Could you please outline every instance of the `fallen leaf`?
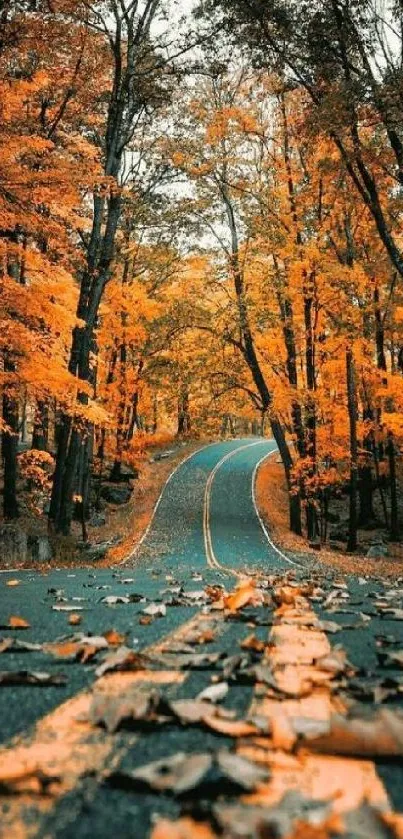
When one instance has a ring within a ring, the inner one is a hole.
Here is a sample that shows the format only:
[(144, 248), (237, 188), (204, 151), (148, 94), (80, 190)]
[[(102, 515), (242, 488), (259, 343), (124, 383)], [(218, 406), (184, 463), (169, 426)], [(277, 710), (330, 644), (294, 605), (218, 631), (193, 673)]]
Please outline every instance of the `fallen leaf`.
[(396, 668), (403, 669), (403, 650), (395, 650), (397, 651), (378, 652), (378, 658), (380, 663), (383, 667)]
[(388, 608), (382, 608), (380, 612), (382, 617), (386, 617), (390, 620), (396, 620), (403, 621), (403, 609), (399, 608), (392, 608), (386, 607)]
[(206, 587), (204, 591), (207, 596), (212, 602), (221, 600), (224, 594), (224, 590), (222, 586), (216, 585), (211, 585)]
[(211, 643), (215, 640), (215, 633), (213, 629), (208, 628), (200, 631), (198, 630), (188, 633), (184, 639), (185, 643), (189, 644), (198, 645), (202, 645), (206, 644)]
[(80, 649), (80, 644), (76, 641), (67, 641), (59, 643), (49, 643), (44, 645), (44, 651), (55, 657), (59, 658), (70, 659), (74, 659), (77, 655)]
[(126, 641), (126, 635), (119, 632), (113, 629), (111, 629), (104, 633), (103, 632), (103, 636), (107, 642), (109, 646), (117, 646), (124, 645)]
[[(167, 650), (164, 654), (164, 664), (170, 663), (169, 664), (176, 669), (211, 669), (222, 657), (224, 653), (203, 653), (181, 654), (171, 654), (170, 650)], [(157, 655), (154, 660), (159, 661), (159, 657)]]
[(31, 624), (23, 618), (19, 616), (11, 616), (8, 623), (7, 628), (14, 629), (22, 630), (30, 628)]
[(243, 720), (230, 720), (217, 716), (207, 716), (203, 721), (206, 726), (216, 732), (227, 736), (236, 738), (241, 737), (255, 736), (260, 733), (258, 728), (253, 724)]
[(95, 672), (97, 677), (102, 677), (105, 673), (115, 671), (134, 671), (146, 669), (150, 660), (145, 656), (127, 647), (123, 646), (105, 658), (103, 662), (98, 666)]
[(207, 753), (190, 755), (180, 752), (171, 757), (154, 761), (133, 771), (127, 772), (118, 771), (113, 773), (108, 777), (108, 781), (118, 785), (129, 785), (135, 788), (145, 786), (159, 792), (170, 791), (177, 794), (181, 794), (197, 787), (211, 768), (213, 761), (213, 756)]
[(43, 645), (19, 640), (9, 637), (11, 638), (0, 638), (0, 654), (11, 651), (28, 652), (39, 652), (43, 650)]
[(161, 603), (161, 604), (152, 603), (143, 609), (143, 614), (153, 617), (162, 617), (166, 616), (166, 608), (165, 604)]
[(141, 625), (149, 625), (153, 623), (153, 618), (150, 616), (145, 616), (145, 615), (140, 617), (138, 623)]
[[(180, 752), (170, 757), (154, 761), (133, 771), (127, 772), (114, 772), (109, 778), (112, 783), (137, 787), (146, 786), (159, 792), (167, 791), (180, 795), (207, 783), (210, 770), (215, 769), (209, 788), (210, 795), (216, 796), (221, 794), (222, 780), (232, 782), (245, 791), (252, 791), (261, 783), (268, 780), (270, 774), (267, 770), (228, 750), (223, 749), (214, 754), (208, 753), (189, 754)], [(222, 779), (217, 780), (217, 773), (223, 775)], [(204, 794), (208, 794), (205, 786)]]
[(300, 587), (289, 586), (285, 585), (278, 588), (274, 591), (273, 598), (274, 602), (279, 606), (295, 606), (302, 593)]
[(11, 587), (15, 587), (21, 584), (21, 581), (17, 579), (12, 579), (6, 582), (6, 586)]
[(69, 624), (75, 626), (75, 625), (79, 625), (82, 621), (82, 616), (76, 613), (72, 613), (69, 617), (69, 621), (68, 619)]
[[(335, 823), (333, 816), (329, 818), (330, 806), (328, 802), (311, 800), (304, 798), (296, 791), (287, 792), (278, 804), (269, 807), (237, 804), (220, 803), (214, 806), (214, 818), (220, 828), (220, 834), (229, 839), (240, 837), (244, 839), (263, 839), (263, 837), (284, 837), (284, 839), (328, 839), (344, 834), (339, 817)], [(329, 832), (325, 825), (329, 824)]]
[(157, 708), (160, 702), (160, 695), (154, 690), (147, 692), (143, 690), (135, 690), (118, 696), (109, 696), (101, 693), (95, 694), (92, 700), (88, 716), (89, 722), (93, 725), (103, 725), (111, 733), (130, 724), (141, 721), (155, 721)]
[(219, 702), (224, 699), (228, 692), (228, 682), (219, 682), (206, 688), (199, 693), (196, 700), (206, 700), (210, 702), (215, 703)]
[(328, 724), (328, 732), (317, 738), (309, 739), (309, 748), (322, 753), (351, 755), (357, 757), (403, 757), (403, 712), (383, 708), (367, 718), (354, 717), (332, 716)]
[(51, 674), (44, 672), (20, 670), (22, 671), (0, 671), (0, 686), (21, 685), (50, 686), (62, 686), (66, 684), (67, 678), (63, 675), (55, 674)]
[(332, 649), (329, 653), (315, 660), (316, 667), (324, 671), (336, 674), (345, 671), (348, 665), (346, 652), (342, 649)]
[(101, 598), (100, 603), (110, 606), (120, 604), (129, 604), (130, 600), (129, 596), (119, 595), (109, 595)]
[(219, 767), (225, 776), (247, 791), (252, 791), (260, 784), (268, 781), (270, 774), (268, 770), (238, 755), (231, 751), (222, 749), (217, 752), (216, 759)]
[(235, 592), (224, 597), (224, 603), (226, 608), (231, 612), (233, 612), (243, 608), (247, 605), (257, 606), (261, 606), (264, 600), (264, 596), (262, 592), (256, 588), (255, 581), (248, 578), (240, 583), (235, 590)]
[(216, 708), (211, 702), (197, 698), (189, 700), (177, 700), (168, 702), (168, 711), (172, 713), (182, 724), (193, 724), (204, 723), (208, 717), (217, 717), (221, 719), (233, 718), (233, 712)]
[(72, 659), (76, 659), (84, 663), (88, 662), (100, 651), (108, 648), (108, 643), (103, 636), (83, 636), (73, 640), (69, 639), (61, 642), (43, 644), (43, 651), (57, 658)]
[(343, 625), (337, 623), (332, 621), (324, 620), (317, 620), (313, 625), (314, 628), (319, 630), (325, 632), (333, 634), (338, 632), (344, 629)]
[(164, 819), (159, 821), (153, 830), (150, 839), (216, 839), (216, 835), (212, 830), (210, 826), (204, 823), (197, 822), (190, 818), (182, 818), (175, 822)]
[(264, 651), (266, 646), (265, 642), (260, 640), (253, 633), (246, 638), (240, 642), (240, 646), (242, 649), (251, 650), (260, 653)]

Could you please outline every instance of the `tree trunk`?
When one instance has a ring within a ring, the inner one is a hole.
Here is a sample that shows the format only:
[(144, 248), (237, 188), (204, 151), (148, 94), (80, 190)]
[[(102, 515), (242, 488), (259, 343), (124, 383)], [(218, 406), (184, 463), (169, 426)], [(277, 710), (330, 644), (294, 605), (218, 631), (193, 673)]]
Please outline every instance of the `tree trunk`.
[[(17, 498), (17, 465), (18, 443), (18, 426), (19, 422), (18, 403), (14, 392), (6, 386), (3, 395), (3, 421), (8, 430), (3, 430), (2, 441), (2, 453), (4, 468), (3, 510), (5, 519), (16, 519), (19, 515), (19, 510)], [(4, 363), (4, 372), (12, 374), (15, 373), (15, 365), (10, 359), (6, 357)]]
[(354, 552), (357, 548), (357, 494), (358, 472), (358, 451), (357, 428), (357, 406), (356, 383), (355, 364), (352, 350), (349, 347), (346, 352), (346, 363), (347, 395), (350, 437), (350, 497), (349, 520), (349, 531), (347, 549), (350, 552)]
[(177, 436), (182, 436), (190, 433), (191, 426), (191, 420), (189, 408), (189, 392), (186, 385), (181, 385), (180, 392), (178, 399), (178, 413)]
[(388, 434), (387, 449), (389, 465), (390, 485), (391, 508), (390, 527), (390, 536), (391, 540), (396, 542), (400, 541), (400, 536), (398, 514), (397, 483), (396, 472), (395, 446), (393, 434), (390, 431)]
[[(109, 201), (104, 235), (98, 245), (100, 255), (95, 265), (90, 264), (82, 280), (77, 315), (86, 325), (74, 328), (69, 366), (69, 371), (86, 385), (94, 383), (90, 360), (94, 342), (94, 331), (103, 291), (108, 281), (114, 250), (114, 244), (121, 208), (121, 196), (112, 196)], [(76, 489), (75, 480), (77, 476), (81, 434), (71, 418), (65, 415), (63, 419), (63, 427), (57, 452), (55, 474), (49, 516), (56, 532), (69, 535), (74, 505), (73, 496)], [(78, 394), (78, 401), (83, 405), (88, 404), (88, 396), (85, 389)], [(96, 216), (93, 223), (93, 233), (99, 224)], [(84, 428), (84, 438), (88, 436), (88, 428)]]
[(32, 439), (32, 448), (41, 451), (47, 451), (48, 445), (49, 423), (49, 418), (48, 407), (42, 400), (38, 400), (35, 414), (35, 418)]
[(314, 394), (316, 387), (315, 364), (315, 348), (312, 321), (312, 312), (313, 298), (308, 286), (308, 278), (305, 276), (304, 289), (304, 316), (306, 348), (305, 352), (307, 383), (309, 394), (306, 405), (306, 433), (307, 437), (306, 448), (306, 454), (310, 462), (308, 473), (309, 481), (313, 484), (313, 488), (309, 487), (307, 494), (307, 506), (306, 511), (308, 539), (314, 542), (318, 536), (317, 495), (314, 484), (316, 473), (316, 408)]

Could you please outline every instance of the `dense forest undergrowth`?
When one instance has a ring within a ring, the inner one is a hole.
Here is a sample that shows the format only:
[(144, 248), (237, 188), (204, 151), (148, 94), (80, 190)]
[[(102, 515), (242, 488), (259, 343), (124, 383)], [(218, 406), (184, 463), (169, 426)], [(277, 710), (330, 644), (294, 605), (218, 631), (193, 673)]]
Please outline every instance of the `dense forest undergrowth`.
[(139, 474), (159, 447), (176, 448), (172, 441), (263, 433), (277, 441), (286, 483), (290, 529), (316, 549), (333, 543), (352, 554), (372, 549), (381, 559), (402, 535), (403, 357), (403, 123), (402, 3), (329, 1), (309, 4), (276, 0), (218, 0), (177, 6), (168, 0), (0, 0), (0, 261), (1, 305), (0, 316), (3, 555), (7, 556), (7, 534), (33, 529), (33, 551), (51, 561), (75, 541), (93, 541), (94, 520), (101, 529), (105, 504), (128, 504)]

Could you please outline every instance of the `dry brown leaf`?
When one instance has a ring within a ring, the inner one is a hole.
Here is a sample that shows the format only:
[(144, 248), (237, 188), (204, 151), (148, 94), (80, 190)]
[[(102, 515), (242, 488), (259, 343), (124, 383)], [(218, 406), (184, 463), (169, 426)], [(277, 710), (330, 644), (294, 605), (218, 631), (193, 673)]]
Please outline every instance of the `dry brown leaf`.
[(240, 642), (240, 648), (250, 650), (261, 653), (265, 650), (265, 642), (258, 639), (255, 634), (251, 634), (246, 638)]
[(276, 589), (273, 595), (273, 599), (278, 606), (295, 606), (297, 602), (301, 595), (301, 587), (296, 587), (284, 585)]
[(112, 733), (129, 723), (156, 720), (156, 713), (160, 700), (158, 692), (154, 690), (148, 692), (138, 689), (116, 696), (111, 696), (101, 693), (95, 694), (92, 700), (89, 712), (88, 719), (92, 725), (104, 725), (108, 732)]
[(188, 754), (179, 752), (175, 755), (152, 762), (133, 771), (118, 771), (111, 774), (108, 779), (114, 784), (137, 787), (145, 785), (150, 788), (159, 792), (168, 791), (178, 794), (184, 793), (197, 787), (203, 780), (213, 763), (213, 756), (207, 753), (197, 754)]
[(103, 662), (98, 667), (95, 672), (97, 677), (102, 677), (105, 673), (115, 671), (134, 671), (147, 669), (150, 660), (144, 655), (135, 652), (129, 648), (122, 646), (105, 658)]
[(231, 720), (225, 719), (219, 716), (215, 716), (209, 715), (204, 718), (203, 723), (209, 728), (219, 733), (227, 736), (236, 738), (241, 737), (255, 736), (260, 732), (256, 726), (243, 720)]
[(141, 625), (149, 625), (153, 623), (154, 619), (154, 618), (149, 615), (144, 615), (140, 617), (138, 623)]
[(111, 629), (104, 633), (103, 632), (103, 636), (107, 642), (109, 646), (117, 646), (124, 645), (126, 641), (126, 635), (119, 632), (113, 629)]
[(348, 663), (346, 652), (342, 648), (338, 649), (334, 649), (324, 656), (315, 660), (316, 667), (324, 671), (335, 674), (344, 672)]
[(187, 634), (183, 639), (185, 644), (202, 645), (212, 643), (215, 639), (216, 636), (214, 631), (209, 628), (204, 630), (196, 630)]
[(264, 596), (262, 592), (256, 588), (255, 581), (248, 578), (242, 581), (237, 587), (233, 593), (224, 597), (224, 602), (225, 606), (229, 611), (234, 612), (245, 607), (246, 605), (257, 606), (261, 606), (264, 601)]
[(214, 703), (220, 702), (223, 698), (224, 699), (228, 692), (228, 682), (219, 682), (210, 686), (209, 686), (199, 693), (197, 699), (202, 701), (205, 700)]
[[(269, 779), (269, 771), (227, 749), (222, 749), (215, 753), (200, 753), (190, 754), (181, 752), (165, 758), (152, 762), (133, 771), (123, 771), (113, 772), (108, 778), (114, 784), (137, 787), (145, 785), (158, 792), (167, 791), (179, 795), (195, 789), (211, 779), (208, 774), (211, 769), (215, 768), (215, 778), (217, 771), (226, 780), (247, 791), (253, 791), (262, 783)], [(220, 794), (220, 783), (217, 780), (208, 795)]]
[(164, 819), (158, 822), (151, 835), (150, 839), (216, 839), (216, 835), (212, 830), (210, 826), (204, 823), (195, 822), (192, 818), (182, 818), (174, 822)]
[(233, 712), (217, 708), (208, 701), (199, 699), (193, 699), (189, 700), (178, 700), (169, 702), (169, 709), (182, 724), (195, 724), (205, 722), (208, 717), (217, 717), (221, 719), (225, 718), (233, 719)]
[(328, 732), (316, 738), (308, 738), (309, 749), (323, 753), (351, 755), (357, 757), (403, 757), (403, 712), (382, 708), (377, 713), (366, 718), (353, 717), (347, 718), (336, 714), (330, 719)]
[(77, 613), (73, 613), (69, 616), (68, 623), (73, 626), (79, 625), (82, 621), (82, 616)]
[(384, 823), (393, 833), (394, 839), (403, 839), (403, 815), (395, 813), (380, 813), (380, 818)]
[(204, 589), (205, 593), (212, 602), (221, 600), (223, 596), (224, 592), (222, 587), (218, 586), (210, 585)]
[(51, 643), (45, 644), (43, 648), (45, 652), (57, 658), (68, 659), (74, 659), (78, 654), (81, 648), (79, 641), (65, 641), (58, 643)]
[(257, 764), (226, 749), (222, 749), (217, 752), (216, 759), (219, 767), (225, 776), (247, 791), (253, 791), (261, 784), (268, 781), (270, 773), (267, 768), (261, 767)]
[(65, 676), (60, 674), (50, 674), (45, 672), (21, 670), (22, 671), (0, 671), (0, 686), (24, 686), (28, 685), (41, 686), (62, 686), (66, 684), (67, 680)]

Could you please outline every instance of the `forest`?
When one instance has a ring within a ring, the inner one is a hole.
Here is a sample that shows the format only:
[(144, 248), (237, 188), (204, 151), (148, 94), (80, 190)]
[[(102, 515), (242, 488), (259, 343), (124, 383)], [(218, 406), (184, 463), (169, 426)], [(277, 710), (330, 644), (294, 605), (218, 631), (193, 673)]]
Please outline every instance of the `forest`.
[(118, 483), (123, 472), (141, 470), (146, 453), (177, 438), (205, 440), (259, 433), (275, 439), (283, 467), (289, 501), (289, 528), (318, 549), (328, 542), (336, 504), (345, 504), (345, 547), (351, 554), (359, 549), (359, 528), (380, 528), (390, 543), (399, 543), (403, 530), (402, 485), (403, 409), (403, 7), (401, 0), (205, 0), (193, 3), (170, 0), (0, 0), (0, 251), (1, 263), (0, 354), (3, 521), (22, 523), (28, 514), (46, 523), (52, 538), (69, 537), (75, 527), (86, 540), (86, 524), (98, 507), (103, 479)]

